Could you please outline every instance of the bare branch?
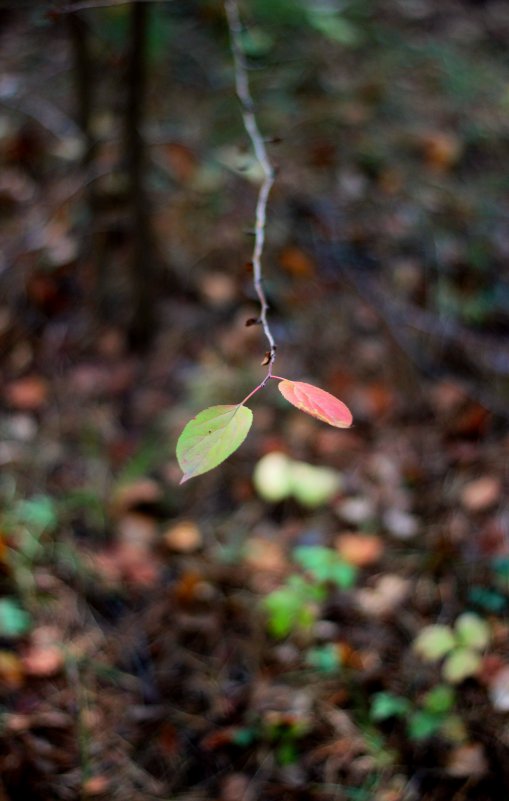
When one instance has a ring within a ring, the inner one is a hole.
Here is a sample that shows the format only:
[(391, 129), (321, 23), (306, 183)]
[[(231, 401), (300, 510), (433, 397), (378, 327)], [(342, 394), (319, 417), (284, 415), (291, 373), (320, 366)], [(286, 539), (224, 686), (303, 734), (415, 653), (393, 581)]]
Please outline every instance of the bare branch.
[(244, 126), (253, 146), (255, 156), (262, 169), (264, 177), (259, 190), (256, 207), (255, 239), (252, 258), (254, 287), (260, 303), (261, 311), (259, 319), (269, 345), (267, 359), (268, 369), (267, 380), (272, 374), (272, 368), (276, 355), (276, 344), (267, 319), (267, 313), (269, 306), (263, 286), (262, 259), (265, 241), (267, 206), (269, 195), (275, 179), (275, 173), (267, 153), (264, 141), (259, 129), (254, 111), (254, 105), (249, 84), (248, 71), (241, 40), (242, 29), (237, 0), (225, 0), (225, 8), (230, 36), (230, 41), (234, 64), (236, 92), (241, 104)]
[[(58, 8), (53, 12), (56, 14), (67, 14), (90, 9), (101, 8), (105, 8), (119, 6), (130, 5), (133, 0), (78, 0), (78, 2), (71, 3)], [(140, 3), (154, 3), (161, 2), (161, 0), (136, 0)], [(165, 3), (172, 2), (172, 0), (165, 0)]]

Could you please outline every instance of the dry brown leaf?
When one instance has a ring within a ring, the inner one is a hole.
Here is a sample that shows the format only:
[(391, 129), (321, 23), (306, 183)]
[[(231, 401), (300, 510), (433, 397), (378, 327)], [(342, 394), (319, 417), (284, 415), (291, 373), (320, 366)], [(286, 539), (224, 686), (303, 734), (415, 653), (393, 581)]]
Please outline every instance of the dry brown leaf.
[(437, 172), (446, 172), (455, 166), (461, 156), (462, 150), (462, 143), (454, 134), (442, 131), (435, 131), (429, 133), (422, 137), (422, 150), (425, 162), (428, 167)]
[(63, 667), (64, 661), (63, 654), (61, 648), (54, 644), (32, 644), (22, 656), (22, 664), (27, 675), (39, 677), (47, 677), (55, 675), (60, 672)]
[(294, 277), (312, 278), (316, 270), (315, 265), (311, 258), (299, 248), (294, 246), (287, 246), (281, 253), (279, 259), (281, 266)]
[(499, 501), (502, 489), (500, 479), (492, 475), (486, 475), (467, 483), (463, 488), (461, 492), (461, 502), (464, 508), (470, 512), (479, 512), (484, 511), (492, 507)]
[(247, 565), (252, 569), (270, 573), (281, 574), (286, 570), (287, 563), (282, 546), (278, 543), (262, 537), (252, 537), (247, 541), (244, 559)]
[(380, 577), (373, 588), (361, 588), (356, 593), (356, 600), (361, 610), (366, 614), (371, 616), (380, 617), (390, 614), (405, 601), (410, 591), (411, 584), (409, 580), (395, 574), (387, 574)]
[(0, 651), (0, 685), (11, 691), (19, 689), (23, 685), (25, 673), (23, 665), (17, 655), (9, 651)]
[(238, 292), (236, 282), (231, 276), (224, 272), (215, 271), (202, 275), (200, 281), (200, 290), (206, 300), (213, 306), (221, 307), (236, 300)]
[(375, 563), (381, 558), (384, 548), (383, 540), (379, 536), (373, 535), (366, 535), (350, 532), (339, 534), (335, 541), (335, 545), (342, 558), (351, 564), (362, 567)]
[(82, 786), (82, 792), (84, 796), (91, 797), (105, 794), (110, 788), (110, 779), (103, 775), (96, 775), (85, 780)]
[(202, 533), (194, 521), (188, 520), (183, 520), (167, 529), (163, 535), (164, 542), (169, 549), (181, 553), (191, 553), (199, 549), (203, 543)]
[(5, 397), (8, 404), (17, 409), (24, 411), (35, 411), (45, 404), (48, 396), (48, 385), (45, 379), (40, 376), (34, 375), (29, 375), (12, 382), (8, 384), (5, 390)]
[(468, 778), (472, 777), (479, 778), (487, 774), (488, 769), (488, 765), (483, 746), (479, 743), (472, 743), (459, 746), (454, 749), (449, 756), (447, 767), (447, 773), (452, 776), (462, 778)]

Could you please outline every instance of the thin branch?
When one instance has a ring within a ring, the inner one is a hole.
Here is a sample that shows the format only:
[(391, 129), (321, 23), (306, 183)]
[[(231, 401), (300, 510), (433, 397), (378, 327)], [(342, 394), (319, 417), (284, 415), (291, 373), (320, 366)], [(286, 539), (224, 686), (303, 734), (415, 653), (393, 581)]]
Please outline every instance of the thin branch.
[[(118, 6), (130, 5), (133, 0), (81, 0), (52, 10), (56, 15), (63, 14), (69, 14), (90, 9), (101, 8), (106, 8)], [(172, 0), (137, 0), (137, 2), (142, 3), (172, 2)]]
[(261, 311), (259, 320), (269, 345), (267, 356), (268, 372), (264, 384), (272, 374), (272, 367), (276, 357), (276, 344), (267, 319), (267, 313), (269, 306), (263, 286), (262, 259), (265, 242), (267, 207), (269, 195), (275, 180), (275, 173), (267, 153), (264, 141), (259, 129), (254, 111), (254, 105), (249, 85), (248, 70), (242, 44), (242, 25), (236, 0), (225, 0), (225, 10), (227, 18), (234, 64), (236, 93), (241, 104), (243, 123), (252, 144), (256, 158), (262, 169), (264, 177), (259, 190), (256, 207), (255, 239), (252, 258), (254, 287), (260, 303)]

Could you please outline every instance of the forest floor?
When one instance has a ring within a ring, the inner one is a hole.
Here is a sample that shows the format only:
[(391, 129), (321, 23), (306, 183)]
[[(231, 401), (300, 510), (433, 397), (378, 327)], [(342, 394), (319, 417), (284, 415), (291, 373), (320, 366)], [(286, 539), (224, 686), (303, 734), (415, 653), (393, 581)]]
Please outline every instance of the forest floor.
[(130, 348), (126, 329), (133, 292), (126, 267), (132, 241), (126, 214), (119, 151), (126, 7), (83, 12), (95, 46), (97, 146), (92, 183), (79, 164), (67, 28), (61, 17), (1, 12), (0, 208), (4, 260), (0, 266), (1, 430), (0, 641), (0, 801), (98, 799), (189, 801), (506, 801), (509, 791), (509, 510), (507, 493), (509, 337), (509, 170), (509, 13), (504, 2), (363, 2), (340, 14), (298, 16), (293, 3), (259, 1), (249, 20), (253, 88), (262, 129), (282, 141), (268, 145), (279, 172), (270, 203), (264, 269), (278, 351), (275, 373), (319, 385), (348, 403), (355, 419), (351, 430), (337, 431), (291, 408), (270, 385), (253, 398), (254, 426), (243, 446), (219, 468), (181, 486), (174, 445), (185, 423), (201, 408), (240, 401), (264, 376), (261, 329), (244, 323), (258, 314), (249, 267), (257, 182), (236, 101), (221, 3), (190, 4), (186, 12), (158, 3), (152, 37), (147, 122), (151, 211), (160, 277), (153, 342), (144, 354)]

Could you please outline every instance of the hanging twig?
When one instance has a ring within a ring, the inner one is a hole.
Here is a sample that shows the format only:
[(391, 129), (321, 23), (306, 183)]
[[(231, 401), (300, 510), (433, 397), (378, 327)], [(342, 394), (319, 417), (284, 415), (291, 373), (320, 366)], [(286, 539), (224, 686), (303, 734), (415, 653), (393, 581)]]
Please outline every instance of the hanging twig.
[(261, 324), (270, 348), (263, 363), (268, 365), (268, 372), (263, 384), (272, 376), (272, 367), (275, 360), (277, 347), (267, 319), (267, 313), (269, 306), (263, 286), (262, 259), (265, 241), (267, 206), (269, 195), (275, 179), (275, 173), (267, 153), (264, 141), (259, 129), (254, 111), (254, 105), (249, 85), (248, 70), (241, 40), (242, 26), (236, 0), (225, 0), (225, 8), (228, 24), (234, 64), (236, 92), (241, 104), (244, 126), (251, 140), (256, 158), (262, 169), (264, 177), (259, 190), (256, 207), (255, 239), (252, 258), (253, 274), (253, 284), (260, 303), (261, 311), (257, 321)]

